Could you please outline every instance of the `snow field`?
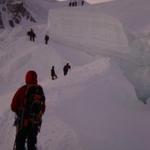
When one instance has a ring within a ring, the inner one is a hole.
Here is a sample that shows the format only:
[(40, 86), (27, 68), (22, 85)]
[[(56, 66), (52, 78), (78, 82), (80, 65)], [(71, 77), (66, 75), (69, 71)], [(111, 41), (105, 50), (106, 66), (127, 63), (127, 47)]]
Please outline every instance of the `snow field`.
[(48, 30), (53, 40), (57, 41), (63, 44), (65, 44), (64, 43), (77, 49), (85, 50), (86, 51), (92, 54), (100, 54), (101, 51), (106, 51), (106, 54), (110, 52), (111, 53), (128, 54), (129, 52), (128, 46), (128, 42), (125, 34), (124, 33), (121, 23), (116, 19), (109, 16), (98, 13), (93, 12), (95, 11), (91, 11), (78, 7), (80, 8), (64, 8), (52, 10), (49, 11), (48, 26)]

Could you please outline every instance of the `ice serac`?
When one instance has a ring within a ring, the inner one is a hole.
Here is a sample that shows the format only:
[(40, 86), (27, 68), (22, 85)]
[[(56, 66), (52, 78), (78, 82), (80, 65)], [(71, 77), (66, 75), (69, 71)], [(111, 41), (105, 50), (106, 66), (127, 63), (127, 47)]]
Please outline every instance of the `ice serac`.
[(107, 15), (98, 13), (93, 11), (94, 10), (90, 11), (88, 9), (81, 7), (77, 8), (64, 8), (52, 10), (49, 11), (48, 29), (52, 38), (57, 41), (64, 44), (75, 47), (79, 49), (85, 50), (90, 53), (97, 54), (101, 53), (102, 54), (110, 54), (110, 52), (114, 54), (128, 54), (129, 52), (128, 45), (128, 41), (125, 34), (124, 33), (123, 27), (122, 25), (117, 19)]

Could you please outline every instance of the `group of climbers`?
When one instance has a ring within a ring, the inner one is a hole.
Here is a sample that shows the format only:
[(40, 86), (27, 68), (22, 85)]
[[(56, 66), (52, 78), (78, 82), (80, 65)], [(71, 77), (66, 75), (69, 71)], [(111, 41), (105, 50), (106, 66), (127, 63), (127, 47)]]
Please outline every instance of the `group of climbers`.
[[(69, 69), (71, 69), (71, 67), (69, 63), (66, 63), (63, 68), (63, 73), (65, 77), (68, 73)], [(57, 73), (56, 75), (54, 64), (51, 69), (51, 79), (54, 80), (58, 78)]]
[(77, 0), (72, 0), (74, 1), (71, 0), (69, 3), (69, 7), (73, 7), (80, 6), (81, 5), (82, 7), (85, 3), (85, 1), (83, 0), (79, 3)]
[[(34, 70), (30, 70), (26, 73), (25, 78), (25, 84), (20, 87), (16, 92), (12, 100), (11, 105), (11, 109), (15, 114), (15, 119), (14, 124), (16, 127), (16, 135), (14, 143), (13, 150), (37, 150), (37, 136), (40, 130), (42, 123), (42, 117), (45, 111), (46, 106), (45, 105), (45, 97), (43, 89), (38, 83), (38, 78), (37, 74)], [(36, 35), (32, 28), (30, 28), (32, 29), (26, 33), (29, 37), (30, 41), (35, 41)], [(64, 76), (66, 76), (68, 72), (68, 70), (72, 68), (71, 67), (69, 63), (66, 63), (63, 68), (63, 72)], [(51, 76), (52, 80), (54, 80), (58, 78), (55, 72), (55, 70), (54, 66), (52, 66), (51, 71)], [(46, 33), (44, 40), (45, 40), (45, 44), (48, 44), (49, 37)]]
[[(35, 38), (37, 37), (36, 34), (32, 28), (28, 31), (27, 32), (27, 36), (29, 36), (29, 40), (35, 42)], [(49, 35), (47, 33), (44, 37), (45, 44), (48, 44), (49, 39)]]

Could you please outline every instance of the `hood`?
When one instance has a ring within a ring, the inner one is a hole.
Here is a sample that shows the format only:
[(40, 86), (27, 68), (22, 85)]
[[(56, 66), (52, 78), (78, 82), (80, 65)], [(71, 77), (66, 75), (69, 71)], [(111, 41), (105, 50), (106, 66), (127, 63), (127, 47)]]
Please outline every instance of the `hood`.
[(37, 73), (35, 71), (31, 70), (27, 72), (25, 78), (26, 85), (27, 84), (37, 84)]

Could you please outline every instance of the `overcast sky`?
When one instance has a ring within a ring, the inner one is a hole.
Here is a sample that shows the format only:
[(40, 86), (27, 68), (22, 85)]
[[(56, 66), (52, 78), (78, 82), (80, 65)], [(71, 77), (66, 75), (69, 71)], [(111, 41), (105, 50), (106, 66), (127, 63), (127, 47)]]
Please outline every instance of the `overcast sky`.
[[(84, 0), (87, 1), (87, 2), (92, 4), (104, 2), (112, 1), (114, 0)], [(66, 0), (58, 0), (61, 1), (68, 1)]]
[(111, 0), (86, 0), (87, 2), (92, 3), (97, 3), (104, 2), (113, 1)]

